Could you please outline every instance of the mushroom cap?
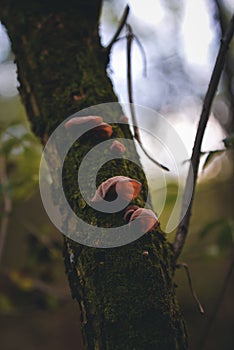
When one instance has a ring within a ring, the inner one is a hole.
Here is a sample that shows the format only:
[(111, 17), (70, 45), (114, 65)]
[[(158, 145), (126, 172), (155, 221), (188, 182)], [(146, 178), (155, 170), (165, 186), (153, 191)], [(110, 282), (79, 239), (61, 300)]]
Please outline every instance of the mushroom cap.
[(119, 141), (117, 140), (115, 140), (110, 147), (110, 150), (114, 153), (124, 153), (126, 150), (125, 146)]
[(148, 256), (149, 254), (150, 253), (146, 250), (145, 249), (142, 253), (143, 256)]
[(129, 220), (130, 227), (132, 226), (133, 222), (135, 222), (141, 231), (141, 232), (145, 232), (144, 233), (152, 231), (158, 224), (158, 219), (156, 215), (152, 210), (143, 208), (139, 208), (133, 212)]
[(103, 139), (110, 138), (113, 132), (112, 126), (107, 123), (103, 122), (101, 122), (95, 127), (91, 130), (93, 136), (98, 139)]
[(94, 196), (91, 201), (94, 202), (98, 202), (103, 200), (104, 199), (108, 201), (112, 201), (116, 199), (118, 195), (122, 197), (121, 198), (125, 200), (130, 201), (136, 198), (139, 194), (141, 190), (141, 183), (134, 179), (129, 178), (124, 176), (117, 176), (109, 178), (105, 181), (98, 187)]
[(75, 126), (81, 126), (85, 124), (88, 124), (93, 127), (98, 125), (102, 123), (103, 122), (103, 118), (100, 116), (82, 116), (80, 117), (74, 117), (68, 120), (64, 125), (65, 128), (67, 129), (71, 128)]

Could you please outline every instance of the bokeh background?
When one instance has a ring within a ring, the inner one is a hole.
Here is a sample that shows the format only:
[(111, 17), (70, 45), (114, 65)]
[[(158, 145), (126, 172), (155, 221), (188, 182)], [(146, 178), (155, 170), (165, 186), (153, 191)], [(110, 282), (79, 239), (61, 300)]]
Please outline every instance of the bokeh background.
[[(42, 205), (38, 188), (38, 171), (42, 147), (32, 133), (17, 90), (17, 74), (10, 42), (5, 28), (0, 23), (0, 236), (0, 328), (1, 350), (26, 349), (62, 350), (69, 346), (82, 350), (78, 305), (71, 299), (62, 261), (62, 236), (50, 222)], [(176, 274), (176, 282), (178, 286), (178, 297), (188, 325), (191, 349), (201, 349), (201, 342), (204, 349), (221, 349), (228, 350), (234, 348), (234, 274), (230, 267), (233, 261), (234, 216), (233, 211), (234, 201), (233, 166), (234, 98), (234, 41), (232, 41), (222, 78), (214, 101), (211, 115), (202, 146), (201, 164), (188, 239), (181, 260), (189, 265), (194, 287), (205, 310), (205, 315), (201, 316), (190, 292), (185, 272), (180, 268)], [(215, 61), (221, 37), (234, 10), (234, 6), (231, 0), (220, 1), (216, 0), (162, 1), (145, 0), (144, 3), (132, 0), (128, 2), (131, 9), (128, 20), (144, 51), (135, 40), (133, 44), (132, 60), (133, 64), (134, 102), (152, 108), (165, 117), (183, 142), (189, 158), (204, 97)], [(113, 47), (107, 71), (120, 101), (127, 102), (126, 53), (125, 30), (120, 39)], [(124, 0), (104, 1), (100, 21), (100, 33), (102, 45), (107, 45), (115, 31), (126, 4)], [(167, 184), (166, 203), (160, 215), (160, 222), (164, 228), (172, 212), (178, 193), (178, 186), (184, 183), (186, 172), (186, 159), (178, 165), (178, 173), (172, 172), (164, 176)], [(166, 192), (162, 188), (161, 171), (138, 150), (147, 176), (156, 213)], [(143, 143), (150, 153), (166, 165), (171, 162), (163, 151), (159, 153), (153, 137), (141, 130)], [(139, 126), (144, 125), (154, 134), (158, 128), (157, 121), (138, 114)], [(166, 145), (172, 142), (164, 130), (161, 138)], [(173, 241), (174, 232), (169, 232), (168, 239)]]

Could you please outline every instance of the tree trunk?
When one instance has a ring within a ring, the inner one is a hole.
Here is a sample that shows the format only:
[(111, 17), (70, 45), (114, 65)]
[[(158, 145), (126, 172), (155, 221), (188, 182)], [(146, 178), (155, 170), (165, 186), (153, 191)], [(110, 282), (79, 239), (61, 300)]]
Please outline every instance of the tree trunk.
[[(171, 246), (159, 230), (154, 230), (132, 243), (121, 247), (105, 249), (93, 248), (81, 245), (66, 237), (64, 239), (64, 261), (72, 295), (80, 304), (82, 331), (86, 348), (100, 350), (145, 349), (149, 350), (176, 349), (182, 350), (187, 348), (187, 337), (183, 319), (175, 295), (173, 253)], [(57, 1), (1, 0), (0, 9), (0, 18), (6, 26), (11, 39), (18, 69), (19, 90), (34, 132), (41, 140), (44, 145), (49, 136), (64, 119), (76, 111), (96, 104), (116, 101), (111, 84), (106, 75), (106, 66), (108, 62), (108, 54), (100, 45), (98, 33), (98, 20), (101, 2), (96, 0)], [(78, 168), (86, 149), (94, 147), (94, 141), (88, 140), (77, 144), (66, 161), (63, 177), (67, 198), (74, 211), (91, 219), (95, 214), (81, 205), (80, 195), (75, 186), (74, 164)], [(137, 201), (138, 206), (143, 206), (147, 188), (145, 177), (142, 171), (131, 163), (114, 160), (99, 171), (98, 186), (104, 179), (118, 175), (124, 175), (138, 179), (143, 185), (143, 191)], [(129, 128), (116, 126), (112, 137), (132, 138)], [(111, 225), (110, 216), (100, 215), (98, 219), (100, 226)], [(138, 158), (136, 150), (131, 148), (132, 157)], [(149, 255), (143, 255), (142, 251), (148, 251)], [(122, 220), (120, 216), (114, 220)]]

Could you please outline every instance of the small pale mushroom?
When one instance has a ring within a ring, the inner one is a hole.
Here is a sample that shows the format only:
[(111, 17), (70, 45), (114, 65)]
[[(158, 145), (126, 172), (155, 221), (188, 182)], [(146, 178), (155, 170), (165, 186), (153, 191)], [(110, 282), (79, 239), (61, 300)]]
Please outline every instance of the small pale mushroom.
[(65, 128), (68, 129), (75, 127), (73, 126), (80, 127), (85, 126), (85, 124), (90, 126), (93, 127), (100, 125), (103, 121), (103, 118), (100, 116), (84, 116), (82, 117), (74, 117), (68, 120), (64, 125)]
[(133, 212), (132, 214), (129, 219), (130, 228), (135, 222), (138, 225), (140, 230), (145, 233), (148, 232), (152, 231), (158, 224), (159, 223), (158, 219), (156, 215), (152, 210), (143, 208), (139, 208)]
[(142, 253), (143, 256), (149, 256), (149, 252), (146, 250), (145, 249)]
[(119, 141), (117, 140), (115, 140), (110, 147), (111, 152), (115, 154), (123, 154), (126, 150), (125, 146)]
[(112, 126), (107, 123), (103, 122), (101, 123), (91, 130), (93, 136), (98, 139), (103, 139), (110, 138), (113, 132)]
[(110, 178), (102, 183), (97, 189), (95, 194), (91, 201), (94, 202), (98, 202), (103, 200), (103, 199), (107, 201), (112, 201), (116, 199), (118, 195), (124, 200), (129, 201), (130, 201), (136, 198), (139, 194), (142, 186), (140, 182), (134, 179), (129, 178), (124, 176), (116, 176)]

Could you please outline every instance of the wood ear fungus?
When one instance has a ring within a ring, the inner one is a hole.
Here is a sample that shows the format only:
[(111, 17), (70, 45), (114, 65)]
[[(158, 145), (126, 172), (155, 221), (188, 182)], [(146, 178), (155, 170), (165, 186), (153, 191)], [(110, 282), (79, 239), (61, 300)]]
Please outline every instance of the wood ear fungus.
[(100, 116), (86, 116), (82, 117), (74, 117), (67, 121), (64, 125), (65, 129), (70, 129), (76, 127), (81, 128), (87, 126), (90, 128), (89, 133), (91, 133), (92, 137), (94, 137), (97, 139), (104, 139), (108, 138), (112, 135), (113, 131), (111, 125), (108, 124), (103, 122), (103, 118)]
[(74, 117), (68, 120), (64, 125), (65, 129), (69, 129), (75, 126), (77, 127), (81, 127), (87, 124), (92, 127), (98, 126), (99, 125), (103, 122), (103, 118), (100, 116), (85, 116), (81, 117)]
[(131, 205), (127, 207), (125, 211), (124, 217), (124, 221), (127, 222), (129, 222), (130, 218), (134, 211), (135, 211), (140, 208), (138, 207), (140, 206), (135, 205)]
[(112, 126), (107, 123), (103, 122), (101, 122), (101, 123), (91, 130), (93, 136), (98, 139), (103, 139), (110, 138), (113, 132)]
[(124, 176), (117, 176), (110, 178), (102, 183), (98, 188), (94, 196), (91, 201), (94, 202), (98, 202), (103, 200), (103, 199), (107, 201), (111, 201), (115, 200), (118, 196), (119, 195), (123, 200), (130, 201), (136, 198), (139, 194), (142, 186), (141, 183), (134, 179), (129, 178)]
[(120, 141), (117, 140), (113, 141), (113, 142), (110, 148), (111, 152), (115, 154), (123, 154), (126, 150), (125, 146), (120, 142)]
[(149, 232), (153, 230), (158, 224), (159, 223), (158, 219), (156, 215), (152, 210), (143, 208), (139, 208), (131, 211), (131, 207), (128, 212), (126, 209), (125, 215), (130, 214), (130, 218), (129, 215), (127, 217), (130, 227), (134, 225), (136, 222), (138, 229), (138, 226), (142, 233), (143, 232)]

